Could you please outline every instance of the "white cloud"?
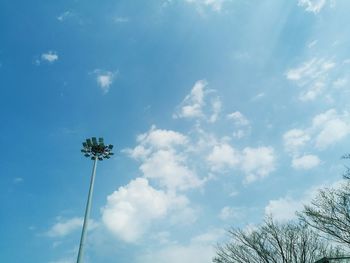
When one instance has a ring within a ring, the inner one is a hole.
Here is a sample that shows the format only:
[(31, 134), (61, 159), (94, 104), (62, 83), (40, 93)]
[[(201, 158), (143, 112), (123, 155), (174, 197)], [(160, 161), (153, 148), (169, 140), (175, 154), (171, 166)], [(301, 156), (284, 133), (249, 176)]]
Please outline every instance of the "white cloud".
[(263, 92), (259, 93), (251, 98), (251, 101), (258, 101), (265, 97), (267, 95)]
[(126, 153), (129, 155), (129, 156), (135, 159), (144, 159), (151, 154), (151, 149), (147, 148), (146, 148), (142, 145), (137, 145), (135, 148), (131, 149), (126, 149), (122, 151)]
[(323, 82), (316, 82), (311, 85), (308, 90), (305, 91), (300, 93), (299, 95), (299, 99), (302, 101), (306, 102), (307, 101), (312, 101), (314, 100), (323, 92), (325, 85)]
[(298, 152), (299, 148), (300, 148), (311, 142), (319, 149), (324, 149), (337, 142), (345, 138), (350, 132), (350, 123), (347, 121), (348, 115), (346, 112), (342, 115), (337, 113), (336, 109), (331, 109), (323, 113), (317, 115), (313, 118), (311, 126), (303, 130), (299, 129), (293, 129), (286, 132), (283, 137), (284, 141), (285, 149), (290, 152)]
[(150, 130), (146, 133), (139, 135), (137, 139), (138, 142), (143, 145), (148, 146), (155, 148), (162, 149), (168, 149), (173, 147), (177, 145), (186, 145), (188, 141), (187, 137), (181, 133), (170, 130), (158, 129), (154, 126), (152, 126)]
[(222, 104), (220, 99), (219, 98), (215, 98), (212, 102), (211, 105), (212, 103), (212, 110), (213, 112), (209, 119), (209, 122), (213, 123), (216, 122), (220, 113), (222, 108)]
[(344, 180), (336, 181), (330, 185), (329, 183), (320, 184), (320, 185), (313, 186), (307, 189), (298, 197), (293, 197), (288, 194), (284, 197), (278, 198), (279, 199), (270, 200), (265, 208), (265, 215), (272, 215), (275, 220), (282, 222), (295, 219), (297, 218), (296, 213), (298, 211), (302, 211), (304, 206), (310, 203), (312, 199), (316, 197), (320, 189), (325, 187), (338, 188), (343, 184)]
[(234, 125), (240, 126), (244, 126), (249, 125), (249, 121), (248, 120), (241, 112), (237, 111), (232, 113), (231, 113), (227, 115), (227, 119), (232, 120), (236, 124)]
[(121, 239), (127, 242), (135, 242), (140, 239), (154, 221), (163, 218), (168, 214), (170, 210), (185, 209), (189, 201), (183, 196), (176, 196), (175, 194), (167, 193), (161, 190), (157, 190), (150, 186), (146, 178), (138, 178), (131, 181), (128, 185), (121, 187), (116, 191), (107, 197), (107, 203), (102, 210), (102, 220), (105, 225), (110, 231)]
[[(57, 52), (53, 51), (48, 51), (47, 53), (43, 53), (41, 56), (41, 60), (43, 61), (47, 61), (47, 62), (51, 63), (55, 62), (59, 58), (57, 54)], [(40, 64), (40, 61), (37, 62)]]
[(166, 247), (159, 250), (153, 251), (151, 253), (143, 254), (136, 262), (149, 263), (179, 263), (180, 260), (183, 263), (195, 263), (210, 262), (215, 254), (215, 249), (213, 245), (199, 244), (192, 244), (188, 245), (171, 245)]
[(320, 160), (318, 156), (314, 155), (303, 155), (305, 156), (297, 157), (293, 158), (292, 163), (292, 167), (295, 169), (302, 169), (306, 170), (311, 169), (319, 165), (320, 164)]
[(286, 77), (290, 80), (295, 82), (299, 86), (303, 88), (299, 95), (299, 99), (304, 102), (308, 101), (312, 101), (324, 93), (325, 87), (328, 82), (330, 82), (330, 78), (329, 76), (330, 72), (336, 65), (332, 60), (328, 60), (323, 58), (314, 58), (310, 60), (303, 63), (299, 66), (295, 68), (291, 69), (286, 72)]
[(341, 78), (336, 79), (333, 83), (333, 86), (336, 88), (342, 88), (348, 84), (348, 79), (345, 77)]
[(219, 97), (212, 97), (208, 102), (208, 94), (214, 92), (214, 90), (208, 90), (208, 84), (206, 80), (198, 80), (194, 85), (190, 93), (184, 99), (176, 111), (173, 115), (173, 118), (204, 119), (211, 123), (216, 122), (221, 111), (222, 106)]
[(117, 17), (114, 17), (113, 21), (118, 24), (123, 23), (127, 23), (131, 20), (127, 17), (115, 16)]
[(200, 187), (203, 183), (203, 181), (199, 179), (194, 171), (193, 171), (186, 165), (184, 157), (170, 150), (159, 150), (151, 155), (149, 158), (144, 161), (140, 168), (146, 178), (155, 179), (161, 186), (165, 187), (170, 190), (183, 190)]
[(261, 178), (265, 177), (273, 171), (275, 170), (275, 163), (276, 159), (273, 147), (266, 147), (252, 148), (248, 147), (243, 150), (243, 158), (241, 168), (246, 174), (246, 182), (249, 183)]
[(306, 202), (310, 200), (297, 200), (293, 199), (290, 197), (285, 197), (274, 200), (270, 200), (268, 204), (265, 208), (265, 214), (268, 215), (272, 215), (274, 219), (278, 221), (283, 222), (297, 218), (296, 217), (296, 211), (301, 211), (303, 208), (304, 203), (308, 203)]
[(13, 183), (18, 184), (23, 182), (25, 180), (21, 177), (17, 177), (13, 179)]
[(292, 129), (288, 131), (283, 135), (284, 146), (286, 150), (287, 151), (294, 154), (298, 152), (301, 147), (302, 147), (311, 139), (309, 134), (305, 131), (300, 129)]
[(298, 5), (304, 8), (308, 12), (316, 13), (315, 14), (320, 12), (323, 7), (325, 6), (326, 2), (326, 0), (299, 0), (298, 3)]
[(68, 235), (77, 230), (82, 228), (83, 222), (83, 218), (77, 217), (73, 217), (75, 218), (67, 219), (60, 219), (60, 221), (53, 225), (47, 233), (48, 236), (51, 237), (63, 237)]
[(211, 8), (214, 11), (219, 12), (221, 11), (223, 6), (225, 2), (229, 2), (232, 0), (184, 0), (189, 3), (196, 4), (199, 8), (203, 7), (207, 7)]
[(222, 143), (224, 144), (215, 145), (212, 150), (212, 151), (207, 158), (208, 162), (212, 165), (212, 170), (216, 171), (221, 170), (227, 168), (231, 168), (235, 167), (240, 163), (241, 159), (240, 153), (228, 144), (226, 143)]
[(222, 208), (219, 214), (219, 218), (222, 220), (226, 221), (227, 220), (238, 219), (242, 217), (244, 213), (241, 208), (232, 207), (228, 206), (226, 206)]
[(233, 133), (233, 137), (237, 138), (238, 139), (242, 138), (247, 135), (250, 131), (251, 129), (249, 120), (240, 112), (238, 111), (225, 115), (228, 120), (234, 121), (233, 122), (237, 129)]
[(194, 85), (189, 95), (186, 96), (182, 103), (182, 106), (179, 113), (175, 114), (174, 115), (175, 118), (196, 118), (201, 117), (203, 116), (202, 109), (202, 108), (204, 104), (204, 89), (207, 87), (208, 83), (204, 80), (198, 80)]
[(57, 20), (61, 22), (72, 16), (72, 13), (70, 11), (66, 11), (64, 12), (57, 17)]
[(309, 48), (313, 48), (316, 44), (317, 46), (318, 40), (314, 40), (310, 42), (307, 44), (308, 49)]
[(266, 176), (275, 170), (275, 155), (273, 147), (261, 147), (255, 148), (247, 147), (240, 151), (234, 149), (233, 147), (226, 143), (222, 143), (224, 144), (215, 145), (212, 150), (212, 152), (208, 155), (207, 159), (213, 171), (217, 171), (222, 170), (226, 168), (237, 168), (244, 172), (246, 176), (245, 181), (249, 183)]
[(202, 186), (204, 181), (199, 178), (194, 170), (193, 170), (188, 166), (187, 151), (190, 149), (188, 137), (176, 131), (157, 129), (153, 125), (148, 132), (140, 135), (137, 138), (138, 145), (133, 149), (127, 149), (123, 151), (127, 153), (132, 157), (138, 159), (142, 162), (139, 168), (142, 172), (145, 178), (155, 180), (160, 186), (172, 191), (181, 190), (185, 190)]
[(338, 114), (335, 109), (331, 109), (327, 111), (314, 117), (313, 122), (313, 129), (318, 131), (315, 141), (316, 147), (320, 149), (324, 149), (333, 144), (343, 139), (350, 133), (350, 129), (349, 122), (347, 122), (347, 113), (343, 116)]
[(147, 252), (138, 257), (137, 262), (148, 263), (177, 263), (180, 261), (183, 263), (195, 263), (210, 262), (215, 254), (215, 246), (222, 237), (226, 232), (221, 229), (213, 229), (192, 238), (189, 244), (172, 244), (155, 249), (157, 250)]
[(96, 75), (96, 81), (99, 86), (103, 92), (104, 93), (108, 93), (113, 82), (116, 76), (116, 72), (107, 71), (103, 71), (98, 69), (94, 71)]

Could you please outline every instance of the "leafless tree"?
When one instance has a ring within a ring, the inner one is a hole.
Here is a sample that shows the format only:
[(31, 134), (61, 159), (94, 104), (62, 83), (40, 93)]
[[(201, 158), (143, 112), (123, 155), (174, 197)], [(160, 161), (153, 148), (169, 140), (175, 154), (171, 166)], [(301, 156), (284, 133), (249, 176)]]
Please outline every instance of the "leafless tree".
[(339, 248), (328, 245), (324, 240), (305, 224), (296, 221), (285, 223), (275, 223), (272, 218), (267, 218), (263, 224), (257, 228), (253, 230), (232, 229), (228, 231), (230, 239), (228, 243), (217, 246), (217, 254), (212, 261), (215, 263), (311, 263), (325, 256), (337, 256), (343, 253)]
[(298, 214), (301, 220), (310, 226), (318, 230), (329, 238), (350, 248), (350, 179), (344, 181), (341, 185), (335, 188), (327, 188), (320, 190), (318, 194), (310, 204), (305, 206), (303, 212)]

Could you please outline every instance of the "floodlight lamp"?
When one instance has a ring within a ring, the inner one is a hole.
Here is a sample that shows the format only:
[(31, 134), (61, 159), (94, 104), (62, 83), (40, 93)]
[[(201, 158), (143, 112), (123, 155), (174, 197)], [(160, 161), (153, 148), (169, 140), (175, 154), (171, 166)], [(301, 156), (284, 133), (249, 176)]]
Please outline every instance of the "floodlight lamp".
[(111, 151), (113, 147), (113, 145), (104, 145), (104, 140), (102, 137), (98, 138), (98, 142), (95, 136), (90, 139), (86, 139), (86, 144), (84, 141), (83, 144), (83, 148), (80, 152), (85, 153), (84, 156), (89, 157), (91, 157), (92, 161), (97, 159), (101, 161), (104, 159), (109, 159), (111, 154), (112, 156), (113, 154)]

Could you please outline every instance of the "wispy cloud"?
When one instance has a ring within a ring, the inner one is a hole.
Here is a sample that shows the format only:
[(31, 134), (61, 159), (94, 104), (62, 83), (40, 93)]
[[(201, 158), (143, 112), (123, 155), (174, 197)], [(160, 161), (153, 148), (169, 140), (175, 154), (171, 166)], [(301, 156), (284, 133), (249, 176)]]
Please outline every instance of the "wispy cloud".
[(23, 182), (25, 180), (21, 177), (17, 177), (13, 179), (13, 183), (18, 184)]
[(81, 228), (83, 223), (83, 219), (79, 217), (73, 217), (75, 218), (67, 219), (62, 219), (60, 218), (58, 222), (53, 225), (47, 233), (48, 236), (51, 237), (63, 237), (68, 235), (77, 230)]
[(121, 24), (130, 22), (130, 18), (121, 16), (117, 16), (113, 18), (113, 22), (117, 24)]
[(110, 71), (106, 71), (98, 69), (97, 68), (94, 72), (96, 75), (96, 81), (99, 87), (100, 87), (104, 94), (108, 93), (116, 77), (118, 72), (116, 71), (114, 72)]
[(299, 0), (298, 3), (298, 5), (304, 8), (307, 12), (311, 12), (316, 14), (320, 12), (325, 5), (327, 1), (328, 0)]
[(204, 8), (206, 7), (212, 9), (213, 11), (220, 12), (222, 9), (225, 3), (232, 1), (233, 0), (184, 0), (189, 3), (194, 4), (198, 7), (196, 8)]
[(41, 55), (41, 59), (50, 62), (48, 63), (52, 63), (57, 60), (58, 60), (58, 57), (57, 52), (52, 51), (48, 51), (50, 52), (44, 53)]
[(62, 13), (58, 16), (57, 15), (57, 20), (61, 22), (67, 19), (73, 15), (71, 11), (66, 11)]
[(209, 96), (209, 94), (212, 94), (216, 91), (208, 88), (208, 82), (205, 80), (197, 80), (193, 87), (191, 91), (184, 99), (177, 108), (176, 112), (173, 114), (173, 118), (180, 118), (200, 120), (205, 120), (212, 123), (216, 122), (222, 109), (222, 104), (220, 98), (217, 96)]
[(308, 101), (312, 101), (324, 93), (326, 85), (331, 81), (329, 74), (332, 69), (336, 67), (336, 63), (331, 60), (314, 58), (307, 61), (295, 68), (289, 69), (286, 73), (286, 78), (294, 82), (299, 86), (303, 88), (299, 95), (299, 99), (304, 102)]
[(45, 53), (42, 53), (40, 57), (41, 58), (36, 59), (34, 63), (37, 65), (39, 65), (43, 62), (45, 62), (51, 64), (58, 60), (59, 58), (59, 57), (56, 51), (49, 51)]

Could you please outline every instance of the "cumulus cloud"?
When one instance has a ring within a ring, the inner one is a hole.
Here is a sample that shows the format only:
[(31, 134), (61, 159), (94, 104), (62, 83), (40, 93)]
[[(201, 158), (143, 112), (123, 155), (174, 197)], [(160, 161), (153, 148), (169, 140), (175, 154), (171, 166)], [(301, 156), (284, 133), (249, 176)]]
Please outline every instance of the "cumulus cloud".
[(316, 148), (323, 149), (343, 139), (349, 134), (350, 130), (349, 122), (347, 120), (347, 114), (342, 115), (338, 114), (335, 109), (331, 109), (314, 117), (312, 127), (312, 129), (317, 131), (318, 133), (315, 140)]
[(155, 179), (158, 181), (161, 186), (165, 187), (170, 190), (185, 190), (191, 188), (196, 188), (202, 185), (203, 181), (198, 178), (195, 172), (190, 169), (186, 164), (186, 159), (182, 156), (170, 150), (158, 150), (151, 155), (148, 159), (144, 161), (140, 168), (146, 178)]
[(227, 168), (237, 168), (246, 174), (245, 181), (249, 183), (266, 176), (275, 170), (275, 165), (276, 159), (273, 147), (260, 147), (256, 148), (248, 147), (244, 148), (242, 151), (236, 150), (233, 147), (226, 143), (222, 143), (224, 144), (215, 145), (212, 150), (207, 159), (213, 171), (218, 171)]
[(303, 151), (308, 148), (312, 148), (316, 150), (323, 150), (339, 142), (345, 138), (350, 134), (350, 123), (348, 120), (348, 113), (339, 114), (335, 109), (330, 109), (313, 117), (311, 124), (307, 127), (303, 129), (292, 129), (286, 132), (283, 136), (285, 150), (293, 156), (292, 166), (297, 169), (310, 169), (318, 165), (320, 161), (317, 156), (309, 155), (301, 156)]
[(139, 168), (143, 173), (144, 177), (156, 181), (160, 186), (172, 191), (183, 190), (200, 187), (205, 182), (197, 176), (195, 171), (188, 166), (188, 162), (186, 152), (189, 146), (187, 136), (175, 131), (158, 129), (153, 125), (148, 132), (140, 135), (137, 138), (138, 145), (133, 149), (129, 149), (123, 150), (130, 156), (139, 160), (142, 162)]
[(302, 147), (311, 139), (309, 134), (305, 131), (301, 129), (292, 129), (288, 131), (283, 135), (284, 146), (286, 150), (287, 151), (294, 154), (298, 152), (301, 147)]
[(182, 263), (198, 263), (207, 262), (211, 260), (215, 254), (215, 246), (220, 239), (225, 235), (225, 231), (221, 229), (213, 229), (192, 238), (189, 244), (172, 244), (158, 248), (155, 250), (147, 252), (138, 257), (137, 262), (148, 263), (179, 263), (179, 255)]
[(209, 97), (208, 95), (215, 90), (208, 90), (208, 84), (206, 80), (198, 80), (192, 88), (191, 92), (187, 95), (179, 106), (175, 113), (173, 114), (173, 118), (204, 119), (208, 121), (213, 123), (217, 120), (222, 108), (221, 101), (218, 97)]
[(212, 150), (212, 151), (207, 158), (207, 159), (211, 165), (213, 171), (218, 171), (227, 168), (232, 168), (238, 166), (238, 165), (241, 161), (241, 154), (230, 145), (226, 143), (222, 143), (224, 144), (215, 145)]
[(308, 12), (310, 12), (315, 13), (315, 14), (320, 12), (325, 5), (326, 4), (326, 0), (299, 0), (298, 3), (298, 5), (302, 7)]
[(293, 158), (292, 163), (292, 167), (298, 170), (301, 169), (307, 170), (316, 167), (320, 164), (320, 160), (318, 156), (314, 155), (303, 155), (305, 156), (297, 157)]
[(304, 102), (308, 101), (312, 101), (324, 93), (325, 87), (331, 80), (329, 75), (331, 70), (336, 66), (336, 63), (331, 60), (329, 60), (322, 58), (314, 58), (307, 61), (295, 68), (289, 69), (286, 73), (286, 78), (294, 82), (303, 89), (299, 95), (299, 99)]
[(271, 147), (264, 147), (252, 148), (248, 147), (243, 150), (243, 158), (241, 166), (246, 175), (246, 182), (249, 183), (267, 176), (269, 174), (275, 170), (276, 160), (274, 149)]
[[(316, 197), (319, 190), (325, 187), (325, 186), (330, 184), (319, 185), (313, 186), (308, 189), (298, 197), (293, 197), (288, 194), (286, 196), (272, 200), (270, 200), (265, 208), (265, 215), (272, 215), (275, 220), (282, 222), (295, 219), (297, 218), (296, 213), (298, 211), (302, 211), (304, 206), (305, 205), (310, 203), (312, 199)], [(342, 179), (331, 184), (331, 188), (337, 188), (341, 186), (344, 181)]]
[(184, 134), (171, 130), (158, 129), (153, 125), (150, 130), (146, 133), (142, 134), (137, 137), (137, 141), (142, 145), (157, 149), (168, 149), (178, 145), (186, 145), (188, 142), (188, 138)]
[(60, 219), (59, 222), (55, 223), (46, 234), (50, 237), (62, 237), (66, 236), (79, 229), (81, 229), (81, 228), (83, 224), (83, 218), (77, 217), (73, 217), (75, 218), (67, 219)]
[(105, 225), (110, 231), (121, 239), (127, 242), (135, 242), (140, 239), (150, 226), (153, 221), (163, 218), (172, 210), (182, 209), (187, 207), (188, 203), (188, 199), (183, 196), (177, 196), (173, 193), (168, 193), (161, 190), (157, 190), (150, 186), (147, 179), (143, 178), (138, 178), (131, 181), (128, 185), (121, 187), (116, 191), (107, 197), (107, 203), (102, 210), (102, 220)]
[(94, 72), (96, 75), (96, 81), (99, 86), (103, 92), (105, 94), (109, 92), (111, 85), (112, 85), (117, 73), (116, 72), (99, 70), (100, 69), (96, 69)]

